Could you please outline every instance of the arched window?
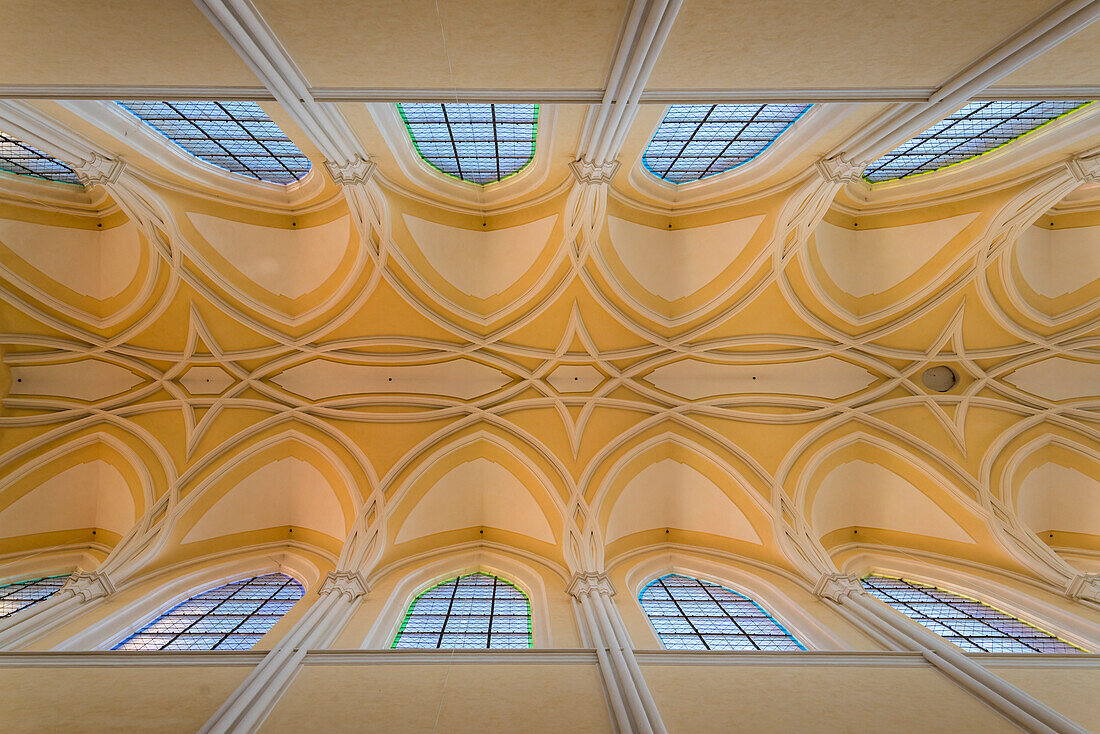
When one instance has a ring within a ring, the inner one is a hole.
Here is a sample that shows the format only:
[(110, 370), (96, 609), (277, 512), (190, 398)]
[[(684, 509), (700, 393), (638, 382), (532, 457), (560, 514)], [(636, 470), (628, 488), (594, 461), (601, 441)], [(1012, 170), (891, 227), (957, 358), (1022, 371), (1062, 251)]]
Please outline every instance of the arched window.
[(639, 600), (666, 649), (711, 650), (805, 650), (804, 646), (758, 605), (747, 597), (715, 584), (676, 574), (669, 574), (652, 582), (640, 593)]
[(869, 181), (880, 182), (938, 170), (975, 157), (1009, 143), (1023, 135), (1087, 104), (1085, 101), (980, 101), (971, 103), (891, 151), (869, 165), (863, 174)]
[(59, 576), (31, 579), (0, 586), (0, 619), (10, 616), (21, 610), (43, 601), (61, 589), (69, 577), (67, 574)]
[(1076, 653), (1082, 650), (1044, 631), (981, 602), (930, 586), (901, 579), (873, 575), (865, 578), (862, 583), (867, 592), (932, 631), (968, 652)]
[(80, 185), (79, 179), (73, 170), (67, 165), (32, 146), (0, 130), (0, 170), (19, 175), (27, 175), (48, 180)]
[(161, 101), (133, 100), (118, 103), (189, 153), (216, 166), (246, 177), (281, 184), (287, 184), (300, 179), (310, 171), (310, 162), (304, 154), (254, 101)]
[(482, 185), (498, 181), (523, 169), (533, 159), (537, 132), (538, 104), (401, 103), (397, 106), (412, 141), (421, 157), (435, 168), (451, 176)]
[(508, 582), (488, 574), (476, 573), (448, 580), (421, 594), (411, 604), (392, 647), (397, 648), (462, 648), (491, 649), (532, 647), (529, 601), (523, 592)]
[(786, 104), (736, 104), (694, 105), (680, 104), (671, 106), (651, 140), (643, 156), (643, 165), (657, 177), (673, 183), (687, 183), (730, 170), (746, 163), (761, 153), (808, 109), (810, 105)]
[(230, 583), (200, 594), (178, 605), (113, 648), (117, 650), (246, 650), (252, 648), (261, 637), (275, 625), (303, 595), (303, 588), (297, 581), (281, 573), (275, 573)]

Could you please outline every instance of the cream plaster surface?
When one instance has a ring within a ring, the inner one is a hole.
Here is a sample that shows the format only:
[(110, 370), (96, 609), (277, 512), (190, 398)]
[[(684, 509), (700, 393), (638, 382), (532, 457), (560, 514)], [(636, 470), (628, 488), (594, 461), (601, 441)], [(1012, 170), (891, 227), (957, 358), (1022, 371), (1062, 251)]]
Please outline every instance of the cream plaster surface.
[(1100, 363), (1083, 361), (1056, 356), (1031, 363), (1013, 371), (1003, 379), (1011, 384), (1029, 393), (1053, 400), (1063, 400), (1084, 398), (1096, 395), (1100, 384)]
[(819, 359), (784, 363), (765, 363), (753, 365), (714, 363), (691, 358), (660, 366), (644, 378), (663, 391), (692, 400), (728, 395), (759, 394), (800, 395), (836, 399), (864, 389), (876, 380), (875, 375), (860, 366), (830, 356)]
[(647, 466), (632, 479), (614, 502), (607, 524), (606, 539), (608, 543), (632, 533), (650, 529), (670, 527), (713, 534), (760, 544), (761, 539), (745, 515), (713, 481), (688, 464), (667, 458)]
[(85, 296), (104, 301), (119, 294), (135, 279), (140, 259), (140, 244), (137, 228), (131, 223), (103, 230), (62, 227), (0, 218), (0, 244), (8, 248), (34, 268), (63, 286)]
[(511, 378), (499, 370), (469, 359), (458, 359), (427, 365), (372, 365), (352, 364), (316, 359), (289, 368), (272, 379), (278, 385), (292, 392), (314, 400), (350, 395), (378, 393), (407, 393), (429, 395), (449, 395), (464, 399), (471, 399), (495, 391), (510, 382)]
[(1100, 504), (1095, 501), (1100, 495), (1100, 480), (1077, 469), (1050, 462), (1031, 470), (1022, 481), (1017, 501), (1020, 519), (1035, 532), (1054, 530), (1100, 535)]
[(86, 359), (54, 364), (18, 365), (11, 367), (11, 385), (9, 393), (13, 395), (45, 395), (74, 398), (86, 401), (96, 401), (120, 394), (144, 382), (143, 378), (120, 365), (95, 359)]
[(1015, 246), (1016, 257), (1021, 273), (1028, 284), (1036, 293), (1049, 298), (1054, 298), (1077, 291), (1100, 278), (1100, 226), (1062, 229), (1049, 229), (1032, 225), (1022, 233)]
[(395, 542), (399, 543), (449, 530), (482, 526), (492, 527), (524, 534), (548, 543), (555, 541), (553, 532), (544, 513), (522, 481), (501, 464), (486, 458), (478, 458), (458, 465), (440, 478), (416, 505), (399, 530)]
[(877, 463), (856, 460), (847, 462), (833, 469), (821, 482), (812, 507), (813, 527), (822, 535), (839, 528), (858, 526), (921, 534), (958, 542), (973, 543), (973, 538), (934, 501), (906, 479)]
[(612, 244), (618, 256), (632, 276), (649, 292), (669, 301), (689, 296), (712, 281), (739, 256), (764, 220), (763, 214), (718, 224), (682, 229), (663, 229), (640, 224), (611, 216), (606, 219)]
[(70, 529), (99, 528), (125, 535), (135, 521), (135, 504), (128, 482), (114, 466), (99, 458), (70, 467), (43, 482), (0, 512), (0, 537), (24, 535)]

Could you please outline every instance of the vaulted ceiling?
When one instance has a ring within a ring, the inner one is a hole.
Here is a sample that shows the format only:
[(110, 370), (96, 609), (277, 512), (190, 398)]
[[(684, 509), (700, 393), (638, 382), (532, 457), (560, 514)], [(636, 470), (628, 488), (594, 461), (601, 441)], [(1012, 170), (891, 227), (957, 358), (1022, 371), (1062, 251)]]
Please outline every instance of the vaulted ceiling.
[[(168, 2), (10, 3), (0, 35), (0, 128), (74, 168), (83, 186), (0, 173), (0, 304), (5, 388), (0, 436), (0, 560), (80, 550), (130, 573), (290, 545), (322, 566), (379, 568), (466, 544), (487, 543), (533, 555), (560, 569), (599, 568), (670, 544), (808, 577), (867, 549), (983, 565), (1058, 586), (1100, 566), (1100, 105), (1088, 105), (988, 154), (934, 173), (876, 184), (859, 176), (865, 165), (974, 99), (1096, 99), (1100, 91), (1098, 4), (1039, 1), (894, 3), (778, 2), (480, 2)], [(112, 99), (254, 99), (313, 164), (303, 179), (284, 186), (238, 176), (187, 155)], [(539, 102), (533, 161), (515, 175), (483, 186), (446, 176), (421, 160), (395, 102), (455, 101)], [(812, 103), (762, 154), (728, 172), (678, 186), (651, 175), (641, 160), (670, 103)], [(942, 393), (921, 379), (931, 367), (947, 366), (957, 379)]]

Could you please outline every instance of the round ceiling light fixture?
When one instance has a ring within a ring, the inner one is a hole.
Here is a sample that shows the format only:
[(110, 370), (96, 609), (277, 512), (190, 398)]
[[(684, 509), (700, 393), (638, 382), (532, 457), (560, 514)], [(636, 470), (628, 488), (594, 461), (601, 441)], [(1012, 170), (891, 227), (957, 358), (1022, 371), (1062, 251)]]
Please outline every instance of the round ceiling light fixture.
[(940, 366), (927, 368), (922, 374), (922, 382), (928, 389), (940, 392), (948, 392), (957, 382), (957, 376), (953, 370), (946, 366)]

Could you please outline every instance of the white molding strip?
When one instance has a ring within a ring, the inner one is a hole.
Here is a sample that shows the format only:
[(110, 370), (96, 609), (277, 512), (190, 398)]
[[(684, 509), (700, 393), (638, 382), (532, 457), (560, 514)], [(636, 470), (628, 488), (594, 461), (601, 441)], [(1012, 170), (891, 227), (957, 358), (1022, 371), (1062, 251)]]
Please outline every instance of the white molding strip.
[(92, 651), (66, 652), (53, 651), (49, 652), (0, 652), (0, 667), (150, 667), (241, 666), (254, 667), (264, 659), (268, 651)]
[(713, 651), (649, 650), (636, 652), (638, 663), (645, 665), (689, 665), (710, 666), (714, 665), (796, 666), (863, 667), (931, 667), (920, 653), (900, 652), (822, 651)]
[(558, 649), (545, 649), (473, 650), (469, 649), (449, 650), (428, 649), (424, 650), (402, 649), (372, 650), (312, 650), (307, 653), (304, 663), (308, 665), (404, 664), (575, 664), (596, 665), (597, 659), (595, 650), (562, 648)]

